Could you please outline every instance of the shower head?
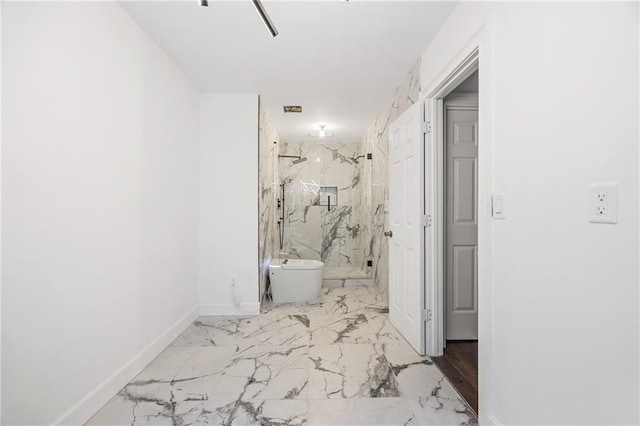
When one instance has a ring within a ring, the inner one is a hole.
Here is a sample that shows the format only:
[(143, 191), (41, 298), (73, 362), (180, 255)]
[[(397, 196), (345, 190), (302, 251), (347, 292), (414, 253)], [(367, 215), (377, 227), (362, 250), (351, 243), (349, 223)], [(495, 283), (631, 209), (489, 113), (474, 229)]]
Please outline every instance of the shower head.
[(278, 158), (295, 158), (295, 160), (291, 163), (294, 164), (298, 164), (307, 161), (307, 157), (303, 157), (298, 155), (282, 155), (278, 154)]

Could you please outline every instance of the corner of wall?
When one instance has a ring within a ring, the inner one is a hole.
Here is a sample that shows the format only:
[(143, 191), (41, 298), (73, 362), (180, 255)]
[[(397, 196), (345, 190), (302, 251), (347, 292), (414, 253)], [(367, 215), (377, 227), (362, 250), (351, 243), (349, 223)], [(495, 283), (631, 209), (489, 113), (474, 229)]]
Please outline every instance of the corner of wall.
[(203, 93), (201, 97), (199, 159), (199, 239), (198, 266), (199, 300), (203, 313), (210, 315), (238, 314), (244, 310), (254, 311), (254, 304), (259, 303), (259, 233), (258, 229), (259, 201), (259, 155), (258, 148), (259, 126), (259, 94), (229, 94)]
[(132, 357), (120, 368), (89, 392), (86, 396), (71, 407), (51, 424), (84, 424), (103, 406), (110, 400), (141, 371), (168, 346), (198, 317), (200, 307), (196, 306), (190, 310), (144, 348)]

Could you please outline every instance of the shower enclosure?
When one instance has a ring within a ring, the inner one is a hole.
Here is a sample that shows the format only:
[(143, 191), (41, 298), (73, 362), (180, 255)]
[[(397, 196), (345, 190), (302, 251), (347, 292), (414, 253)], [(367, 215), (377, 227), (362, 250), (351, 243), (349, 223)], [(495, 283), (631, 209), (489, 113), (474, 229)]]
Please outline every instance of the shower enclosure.
[(362, 201), (364, 195), (361, 180), (366, 158), (360, 152), (361, 144), (321, 143), (283, 143), (279, 148), (278, 174), (280, 181), (280, 194), (277, 202), (280, 256), (322, 260), (325, 264), (325, 279), (369, 278), (370, 274), (368, 244), (370, 231)]

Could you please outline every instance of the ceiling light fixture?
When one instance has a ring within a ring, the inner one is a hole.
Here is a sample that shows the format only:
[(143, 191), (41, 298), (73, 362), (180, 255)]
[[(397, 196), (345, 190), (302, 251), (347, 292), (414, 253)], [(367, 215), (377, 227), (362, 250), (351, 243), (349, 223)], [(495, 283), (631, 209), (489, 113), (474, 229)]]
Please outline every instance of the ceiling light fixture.
[(273, 37), (275, 37), (279, 34), (277, 30), (269, 17), (260, 0), (251, 0), (258, 13), (262, 19), (267, 28)]
[(334, 134), (325, 130), (326, 126), (327, 125), (320, 125), (320, 130), (317, 132), (309, 132), (308, 136), (312, 137), (321, 138), (330, 138), (334, 136)]
[(208, 0), (200, 0), (200, 6), (207, 7), (208, 7)]

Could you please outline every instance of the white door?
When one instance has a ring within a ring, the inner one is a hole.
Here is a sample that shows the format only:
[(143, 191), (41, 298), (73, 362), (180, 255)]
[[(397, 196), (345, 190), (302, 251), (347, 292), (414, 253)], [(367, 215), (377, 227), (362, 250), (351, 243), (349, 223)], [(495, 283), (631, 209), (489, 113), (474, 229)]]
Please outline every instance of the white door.
[(424, 291), (421, 250), (424, 230), (420, 221), (423, 211), (423, 181), (422, 162), (423, 154), (422, 111), (421, 104), (414, 104), (389, 126), (389, 223), (392, 234), (389, 239), (389, 309), (390, 321), (419, 354), (424, 354), (424, 323), (422, 319)]
[(477, 249), (478, 233), (477, 219), (478, 213), (477, 202), (478, 112), (477, 108), (455, 107), (445, 103), (446, 193), (445, 263), (446, 307), (446, 340), (478, 340), (477, 286), (478, 282), (477, 261), (478, 257)]

